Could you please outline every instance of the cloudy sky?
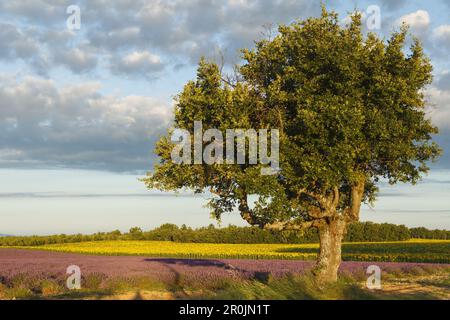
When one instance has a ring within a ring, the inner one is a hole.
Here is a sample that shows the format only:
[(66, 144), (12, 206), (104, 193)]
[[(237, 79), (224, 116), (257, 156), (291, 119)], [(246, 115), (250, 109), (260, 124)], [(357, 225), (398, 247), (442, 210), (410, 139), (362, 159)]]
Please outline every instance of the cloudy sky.
[[(15, 234), (66, 232), (94, 232), (100, 230), (125, 229), (137, 225), (148, 229), (165, 222), (186, 223), (194, 226), (210, 224), (203, 198), (184, 196), (176, 198), (147, 192), (137, 178), (153, 166), (153, 144), (169, 125), (172, 115), (172, 98), (181, 90), (184, 83), (195, 76), (195, 66), (201, 56), (217, 59), (222, 53), (228, 66), (239, 62), (238, 48), (252, 47), (253, 41), (261, 38), (267, 25), (287, 24), (297, 19), (320, 14), (320, 1), (292, 0), (261, 1), (255, 0), (159, 0), (117, 1), (97, 0), (25, 0), (0, 2), (0, 180), (0, 233)], [(325, 2), (340, 14), (342, 20), (356, 8), (371, 17), (370, 6), (379, 6), (381, 15), (381, 28), (376, 32), (385, 37), (403, 22), (410, 24), (412, 33), (421, 38), (434, 65), (435, 82), (426, 92), (430, 115), (442, 131), (436, 139), (446, 150), (450, 149), (450, 0), (423, 1), (379, 0), (362, 1), (334, 0)], [(450, 229), (450, 208), (448, 197), (450, 190), (450, 157), (446, 154), (433, 168), (433, 173), (419, 186), (383, 187), (379, 205), (364, 210), (364, 219)], [(71, 5), (78, 5), (81, 13), (81, 29), (69, 31), (66, 22), (69, 16), (66, 9)], [(238, 216), (224, 218), (224, 223), (240, 223)]]

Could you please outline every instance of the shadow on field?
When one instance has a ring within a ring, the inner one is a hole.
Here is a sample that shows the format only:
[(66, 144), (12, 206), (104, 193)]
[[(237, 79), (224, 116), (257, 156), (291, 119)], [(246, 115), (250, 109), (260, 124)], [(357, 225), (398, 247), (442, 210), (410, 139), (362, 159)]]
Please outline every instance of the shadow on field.
[(239, 270), (231, 265), (217, 260), (190, 259), (185, 259), (165, 258), (154, 258), (150, 259), (146, 259), (143, 261), (152, 262), (157, 262), (162, 264), (171, 265), (181, 265), (193, 267), (213, 267), (222, 268), (226, 270)]
[(181, 283), (182, 274), (172, 266), (177, 266), (200, 267), (206, 267), (217, 268), (225, 270), (230, 272), (235, 275), (251, 274), (250, 279), (256, 280), (265, 283), (269, 281), (271, 274), (270, 272), (251, 272), (247, 270), (235, 267), (232, 265), (219, 260), (197, 259), (187, 259), (165, 258), (150, 258), (143, 261), (150, 262), (155, 262), (159, 263), (163, 265), (167, 268), (174, 274), (175, 278), (175, 289), (183, 291)]
[(157, 261), (157, 259), (145, 259), (145, 261), (150, 262), (157, 262), (161, 264), (171, 271), (171, 273), (174, 274), (174, 281), (167, 289), (174, 294), (180, 293), (185, 296), (189, 295), (186, 292), (182, 283), (182, 277), (180, 273), (173, 267), (167, 262), (161, 261)]

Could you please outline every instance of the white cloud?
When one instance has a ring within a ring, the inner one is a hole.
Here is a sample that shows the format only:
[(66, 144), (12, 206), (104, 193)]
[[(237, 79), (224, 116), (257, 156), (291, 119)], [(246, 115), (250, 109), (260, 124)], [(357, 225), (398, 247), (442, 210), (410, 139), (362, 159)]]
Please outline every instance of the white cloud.
[(2, 1), (0, 4), (0, 11), (16, 15), (30, 22), (36, 23), (45, 23), (47, 24), (65, 20), (65, 9), (71, 4), (72, 0), (22, 0), (20, 1)]
[[(60, 88), (55, 84), (63, 73), (52, 73), (52, 67), (62, 66), (74, 73), (84, 73), (78, 79), (92, 78), (94, 70), (105, 79), (112, 73), (121, 77), (113, 80), (128, 87), (127, 78), (155, 79), (171, 66), (192, 65), (197, 63), (200, 56), (213, 57), (220, 48), (228, 63), (238, 62), (238, 49), (253, 46), (255, 40), (259, 39), (265, 23), (291, 23), (294, 19), (320, 15), (320, 2), (303, 0), (233, 0), (221, 1), (199, 0), (131, 0), (78, 0), (82, 13), (82, 23), (80, 32), (70, 32), (65, 28), (66, 8), (73, 0), (26, 0), (22, 1), (0, 1), (0, 60), (13, 63), (19, 60), (24, 73), (48, 71), (55, 78), (55, 82), (37, 77), (14, 79), (0, 77), (0, 159), (11, 161), (33, 161), (90, 167), (101, 166), (112, 168), (140, 168), (149, 156), (152, 146), (147, 137), (163, 131), (170, 118), (170, 109), (149, 97), (129, 96), (125, 97), (101, 95), (99, 83), (85, 83)], [(399, 19), (392, 13), (407, 1), (379, 1), (383, 8), (383, 32), (396, 23), (406, 22), (411, 25), (412, 31), (422, 38), (435, 63), (435, 56), (447, 58), (449, 43), (449, 25), (438, 26), (430, 34), (431, 16), (426, 10), (413, 10)], [(431, 102), (437, 105), (432, 116), (440, 126), (448, 126), (449, 91), (445, 86), (446, 81), (442, 80), (428, 91)], [(340, 1), (336, 8), (353, 10)]]
[(113, 170), (125, 170), (150, 169), (146, 164), (150, 163), (153, 144), (160, 134), (164, 133), (172, 116), (170, 107), (150, 97), (140, 96), (106, 96), (99, 93), (101, 85), (95, 82), (68, 86), (59, 88), (54, 81), (36, 77), (26, 77), (22, 79), (0, 77), (0, 164), (6, 166), (12, 163), (16, 166), (22, 164), (38, 163), (49, 166), (68, 166), (86, 168), (97, 168)]
[(90, 71), (96, 67), (98, 62), (96, 55), (89, 53), (78, 48), (74, 48), (76, 49), (63, 50), (57, 53), (54, 58), (55, 62), (59, 63), (66, 66), (75, 73), (80, 73)]
[(448, 42), (450, 42), (450, 25), (442, 25), (433, 30), (433, 36), (437, 38), (438, 40), (442, 40)]
[(154, 78), (157, 73), (163, 70), (164, 66), (159, 56), (151, 53), (147, 51), (134, 51), (124, 57), (118, 61), (113, 61), (113, 65), (111, 69), (116, 73), (120, 74), (133, 75), (137, 75), (142, 76), (148, 78)]
[(433, 86), (427, 90), (426, 94), (427, 94), (430, 106), (430, 110), (429, 113), (432, 119), (434, 124), (438, 126), (441, 129), (450, 129), (450, 87), (446, 90)]
[(124, 65), (129, 66), (134, 68), (137, 67), (148, 64), (151, 65), (157, 65), (161, 63), (161, 60), (159, 56), (155, 55), (152, 54), (147, 51), (143, 52), (134, 52), (124, 57), (122, 61)]
[(418, 11), (405, 15), (398, 19), (397, 23), (400, 25), (403, 23), (405, 23), (411, 27), (411, 29), (418, 31), (427, 29), (429, 26), (431, 22), (430, 16), (428, 12), (424, 10), (418, 10)]
[[(133, 76), (137, 74), (147, 74), (161, 68), (161, 64), (154, 61), (151, 56), (142, 56), (137, 63), (122, 59), (131, 52), (137, 54), (149, 51), (163, 56), (165, 61), (174, 65), (187, 64), (196, 64), (202, 55), (212, 57), (218, 48), (223, 48), (227, 63), (234, 63), (239, 54), (239, 48), (253, 46), (253, 40), (258, 39), (265, 23), (290, 23), (296, 18), (309, 16), (320, 12), (320, 5), (306, 0), (269, 1), (261, 0), (233, 0), (225, 1), (193, 0), (189, 1), (181, 0), (166, 1), (156, 0), (116, 1), (90, 0), (78, 1), (82, 12), (81, 31), (70, 36), (65, 35), (66, 9), (71, 0), (28, 0), (23, 2), (0, 3), (0, 16), (5, 16), (15, 24), (18, 29), (22, 28), (24, 20), (33, 25), (37, 32), (33, 35), (29, 35), (28, 39), (35, 40), (43, 39), (34, 54), (44, 51), (50, 57), (55, 58), (51, 61), (40, 69), (50, 68), (54, 65), (63, 65), (76, 73), (85, 72), (96, 65), (93, 59), (86, 59), (76, 52), (76, 49), (95, 54), (99, 65), (109, 67), (112, 72)], [(61, 29), (55, 28), (56, 24), (61, 24)], [(140, 67), (144, 68), (144, 72), (138, 72)], [(57, 55), (65, 52), (62, 57)]]
[(5, 59), (9, 60), (18, 58), (22, 59), (26, 59), (31, 57), (37, 52), (38, 48), (37, 42), (33, 39), (25, 32), (15, 26), (11, 24), (5, 23), (0, 23), (0, 59)]

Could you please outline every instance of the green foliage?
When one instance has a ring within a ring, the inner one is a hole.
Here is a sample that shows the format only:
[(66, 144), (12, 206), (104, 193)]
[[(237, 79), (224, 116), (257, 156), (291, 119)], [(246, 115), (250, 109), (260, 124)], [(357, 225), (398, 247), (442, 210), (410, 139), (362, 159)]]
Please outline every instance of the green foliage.
[(210, 299), (227, 300), (326, 300), (349, 299), (353, 300), (364, 299), (374, 299), (373, 295), (367, 290), (362, 289), (353, 279), (340, 279), (337, 283), (330, 285), (325, 288), (318, 288), (317, 283), (311, 275), (304, 275), (300, 276), (290, 276), (277, 279), (270, 279), (266, 282), (254, 280), (247, 281), (233, 282), (223, 289), (211, 294)]
[[(361, 16), (356, 13), (346, 27), (341, 26), (337, 14), (328, 12), (324, 9), (321, 17), (280, 26), (278, 35), (274, 39), (258, 41), (254, 50), (243, 50), (244, 64), (237, 67), (236, 82), (223, 81), (224, 76), (216, 64), (201, 59), (195, 81), (189, 81), (177, 98), (174, 127), (188, 130), (192, 135), (194, 121), (203, 121), (204, 129), (253, 128), (280, 129), (281, 141), (280, 151), (281, 171), (275, 176), (260, 176), (260, 166), (238, 165), (179, 165), (172, 163), (170, 154), (173, 146), (168, 137), (162, 137), (156, 148), (160, 161), (144, 181), (148, 187), (166, 191), (187, 188), (200, 193), (207, 190), (216, 196), (208, 202), (213, 215), (219, 220), (223, 213), (232, 212), (237, 206), (246, 221), (255, 226), (275, 226), (283, 230), (290, 226), (317, 226), (321, 225), (304, 222), (326, 221), (330, 217), (352, 221), (358, 220), (361, 201), (371, 202), (376, 200), (377, 184), (382, 177), (391, 183), (404, 182), (416, 183), (428, 169), (427, 162), (438, 157), (441, 149), (430, 139), (439, 130), (425, 117), (423, 89), (432, 82), (432, 66), (417, 39), (406, 51), (407, 28), (403, 27), (391, 35), (387, 42), (372, 33), (364, 37), (361, 30)], [(248, 195), (257, 195), (254, 208), (248, 202)]]
[[(425, 290), (370, 290), (361, 285), (368, 277), (364, 273), (362, 279), (355, 279), (355, 275), (342, 275), (338, 281), (323, 288), (318, 287), (314, 278), (307, 274), (299, 276), (297, 275), (279, 278), (271, 279), (267, 282), (263, 282), (256, 280), (239, 281), (234, 281), (223, 287), (206, 295), (206, 299), (223, 300), (435, 300), (446, 299), (446, 294), (438, 289), (439, 284), (444, 288), (448, 288), (448, 279), (442, 279), (442, 275), (426, 277), (426, 282), (418, 280), (411, 274), (403, 272), (393, 278), (393, 282), (383, 280), (383, 284), (388, 286), (392, 284), (398, 286), (398, 279), (401, 278), (410, 286), (414, 284), (418, 286), (430, 286)], [(389, 275), (383, 272), (383, 279)], [(439, 279), (433, 281), (433, 277)]]
[(386, 223), (380, 224), (368, 222), (364, 223), (353, 223), (348, 226), (348, 230), (346, 235), (343, 241), (350, 242), (373, 242), (394, 241), (398, 241), (409, 240), (411, 237), (411, 233), (409, 229), (403, 225), (395, 225)]
[(143, 230), (142, 229), (137, 227), (134, 227), (130, 229), (128, 234), (131, 239), (134, 240), (143, 240), (144, 238), (143, 234)]
[(450, 231), (442, 230), (429, 230), (425, 228), (421, 227), (419, 228), (414, 228), (410, 229), (410, 233), (412, 238), (423, 239), (429, 239), (446, 240), (450, 240)]
[[(303, 231), (302, 233), (294, 232), (280, 232), (265, 230), (254, 227), (241, 227), (231, 226), (224, 228), (218, 229), (211, 225), (209, 227), (194, 229), (189, 228), (181, 229), (174, 225), (169, 224), (153, 230), (146, 233), (145, 238), (147, 240), (165, 241), (203, 243), (234, 243), (238, 244), (265, 243), (317, 243), (319, 239), (317, 230), (312, 229)], [(404, 226), (400, 226), (389, 224), (376, 224), (368, 222), (366, 223), (356, 223), (350, 224), (344, 241), (349, 242), (405, 241), (410, 239), (410, 231)]]
[[(99, 277), (94, 289), (84, 287), (80, 290), (73, 291), (67, 289), (63, 277), (57, 280), (49, 279), (40, 279), (34, 274), (27, 274), (24, 283), (19, 284), (11, 283), (7, 285), (0, 283), (0, 300), (23, 299), (79, 300), (84, 299), (123, 299), (154, 298), (157, 292), (161, 299), (167, 298), (213, 300), (226, 300), (230, 299), (245, 300), (326, 300), (408, 299), (428, 300), (446, 299), (445, 290), (450, 286), (448, 270), (433, 268), (424, 271), (424, 265), (416, 268), (394, 272), (394, 268), (383, 272), (383, 283), (387, 286), (399, 284), (399, 278), (405, 282), (405, 288), (420, 286), (426, 290), (401, 290), (375, 291), (366, 289), (364, 285), (367, 278), (364, 269), (341, 273), (339, 281), (320, 289), (315, 280), (309, 273), (288, 275), (280, 277), (275, 277), (270, 274), (257, 275), (249, 279), (239, 278), (219, 278), (212, 281), (210, 277), (197, 279), (193, 281), (181, 280), (178, 286), (174, 287), (173, 284), (147, 277)], [(152, 296), (141, 296), (140, 292), (153, 292)]]
[[(129, 233), (122, 234), (119, 230), (107, 233), (98, 233), (91, 235), (65, 235), (43, 236), (13, 237), (0, 237), (0, 246), (34, 246), (64, 243), (73, 243), (97, 241), (122, 240), (144, 240), (195, 243), (233, 243), (237, 244), (276, 243), (317, 243), (319, 239), (317, 230), (313, 229), (306, 230), (301, 233), (295, 232), (280, 232), (265, 230), (254, 227), (245, 227), (229, 226), (225, 228), (216, 228), (212, 225), (205, 227), (194, 229), (185, 226), (179, 227), (172, 224), (166, 224), (154, 229), (144, 232), (139, 228), (132, 228)], [(403, 241), (411, 238), (424, 239), (435, 239), (446, 240), (450, 239), (450, 231), (440, 230), (429, 230), (425, 228), (409, 228), (386, 223), (382, 224), (367, 222), (349, 224), (344, 242), (368, 242)]]

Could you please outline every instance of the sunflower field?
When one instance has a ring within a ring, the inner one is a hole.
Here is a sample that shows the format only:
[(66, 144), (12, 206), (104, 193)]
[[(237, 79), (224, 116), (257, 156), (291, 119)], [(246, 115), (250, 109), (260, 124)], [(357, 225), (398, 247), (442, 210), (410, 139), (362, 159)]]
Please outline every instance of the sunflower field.
[[(219, 258), (248, 259), (266, 259), (311, 260), (315, 259), (319, 248), (318, 244), (221, 244), (199, 243), (182, 243), (163, 241), (103, 241), (59, 244), (25, 247), (29, 249), (46, 250), (60, 252), (99, 255), (116, 255), (184, 258)], [(408, 240), (410, 241), (394, 242), (348, 243), (343, 244), (343, 261), (349, 261), (409, 262), (440, 263), (450, 263), (450, 241), (446, 240)]]

